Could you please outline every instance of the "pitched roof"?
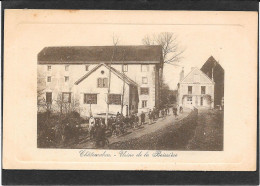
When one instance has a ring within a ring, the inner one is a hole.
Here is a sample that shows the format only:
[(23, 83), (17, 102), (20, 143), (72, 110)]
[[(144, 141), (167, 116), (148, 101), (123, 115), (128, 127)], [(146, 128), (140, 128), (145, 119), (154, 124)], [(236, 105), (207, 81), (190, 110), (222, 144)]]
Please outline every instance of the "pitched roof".
[(213, 67), (217, 66), (221, 68), (220, 69), (224, 71), (223, 67), (218, 63), (218, 60), (217, 62), (213, 56), (210, 56), (206, 62), (205, 62), (201, 68), (202, 71), (204, 72), (210, 69), (210, 71)]
[(202, 71), (196, 67), (194, 67), (181, 81), (178, 83), (182, 83), (186, 78), (187, 80), (187, 77), (191, 74), (192, 74), (193, 71), (197, 70), (207, 78), (210, 82), (214, 83), (215, 82), (211, 80), (213, 79), (211, 79)]
[(113, 63), (122, 63), (123, 60), (126, 63), (158, 63), (162, 62), (162, 49), (161, 45), (148, 45), (150, 46), (142, 45), (131, 46), (73, 46), (51, 47), (46, 47), (41, 50), (38, 54), (38, 64), (73, 64), (106, 63), (110, 62), (113, 54), (113, 50), (115, 51), (114, 54)]
[(106, 64), (102, 63), (98, 65), (91, 70), (86, 74), (80, 78), (80, 79), (75, 82), (75, 85), (77, 85), (85, 79), (95, 71), (102, 66), (104, 66), (108, 69), (111, 69), (111, 72), (115, 74), (118, 77), (123, 80), (125, 80), (126, 83), (130, 85), (137, 86), (139, 85), (134, 81), (124, 74), (115, 69), (115, 68), (107, 66)]

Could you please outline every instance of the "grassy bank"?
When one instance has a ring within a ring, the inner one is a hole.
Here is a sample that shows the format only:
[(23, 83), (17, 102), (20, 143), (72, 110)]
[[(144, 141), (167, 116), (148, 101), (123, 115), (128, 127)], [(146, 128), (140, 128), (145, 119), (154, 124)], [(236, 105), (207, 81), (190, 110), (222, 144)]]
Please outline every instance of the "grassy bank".
[(219, 151), (223, 150), (223, 111), (211, 110), (201, 110), (203, 111), (199, 111), (198, 124), (198, 125), (195, 130), (194, 136), (193, 137), (189, 142), (187, 146), (188, 151), (189, 150), (197, 150), (206, 151), (204, 150), (213, 151)]

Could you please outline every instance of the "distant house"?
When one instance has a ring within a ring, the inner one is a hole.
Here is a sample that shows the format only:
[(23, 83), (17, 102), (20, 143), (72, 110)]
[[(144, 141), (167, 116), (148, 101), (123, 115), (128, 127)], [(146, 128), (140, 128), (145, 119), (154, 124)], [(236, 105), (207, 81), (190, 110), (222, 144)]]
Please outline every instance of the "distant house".
[(220, 64), (215, 60), (213, 56), (212, 56), (208, 58), (208, 59), (204, 64), (201, 69), (201, 71), (202, 71), (215, 82), (214, 99), (214, 107), (216, 107), (218, 105), (222, 105), (224, 100), (224, 70)]
[[(139, 46), (83, 46), (61, 47), (45, 47), (38, 55), (38, 90), (42, 90), (41, 96), (49, 105), (54, 110), (61, 110), (60, 102), (67, 102), (66, 108), (77, 104), (78, 110), (82, 116), (89, 116), (91, 112), (94, 115), (104, 115), (107, 110), (107, 103), (109, 103), (109, 114), (115, 114), (120, 111), (123, 106), (123, 114), (128, 116), (128, 113), (145, 111), (159, 105), (159, 102), (161, 81), (159, 81), (162, 70), (162, 47), (157, 45), (145, 46), (141, 45)], [(108, 95), (109, 81), (109, 73), (111, 76), (110, 92)]]
[(180, 74), (180, 81), (178, 84), (178, 88), (177, 101), (178, 105), (185, 107), (192, 108), (193, 106), (197, 107), (212, 108), (214, 104), (214, 83), (207, 75), (203, 73), (200, 69), (193, 67), (190, 72), (185, 78), (184, 75), (184, 69)]

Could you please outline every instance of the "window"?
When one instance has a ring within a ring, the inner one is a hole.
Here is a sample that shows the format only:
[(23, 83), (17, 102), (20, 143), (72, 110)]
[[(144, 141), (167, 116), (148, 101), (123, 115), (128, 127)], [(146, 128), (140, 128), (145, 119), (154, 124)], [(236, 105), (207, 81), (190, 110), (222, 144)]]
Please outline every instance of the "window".
[(123, 72), (128, 72), (128, 65), (123, 65)]
[(62, 101), (67, 103), (71, 103), (71, 93), (69, 92), (63, 92), (62, 95)]
[(205, 86), (201, 86), (201, 94), (205, 94), (206, 92), (206, 87)]
[(51, 76), (48, 76), (47, 78), (47, 82), (51, 82)]
[(142, 100), (142, 108), (148, 107), (147, 106), (147, 100)]
[(187, 97), (187, 101), (192, 101), (192, 97)]
[(89, 65), (85, 65), (85, 71), (89, 71)]
[(109, 104), (116, 105), (121, 105), (121, 94), (109, 94), (108, 96), (108, 100)]
[(149, 88), (140, 88), (140, 94), (143, 95), (149, 95)]
[(51, 70), (51, 66), (47, 66), (47, 70), (50, 71)]
[(149, 70), (149, 65), (141, 65), (141, 72), (148, 72)]
[(143, 84), (147, 84), (148, 82), (148, 78), (146, 77), (142, 77), (142, 82)]
[(97, 104), (97, 94), (84, 94), (84, 104)]
[(195, 83), (200, 82), (200, 75), (199, 74), (195, 74), (194, 77), (194, 82), (197, 82)]
[(46, 103), (51, 104), (52, 102), (52, 93), (50, 92), (46, 92)]
[(188, 86), (188, 94), (192, 94), (192, 86)]
[(68, 82), (69, 80), (69, 76), (65, 76), (65, 82)]
[(108, 78), (98, 78), (97, 81), (97, 87), (100, 88), (107, 88), (108, 86)]
[(65, 71), (68, 71), (69, 69), (69, 65), (66, 65), (65, 67)]

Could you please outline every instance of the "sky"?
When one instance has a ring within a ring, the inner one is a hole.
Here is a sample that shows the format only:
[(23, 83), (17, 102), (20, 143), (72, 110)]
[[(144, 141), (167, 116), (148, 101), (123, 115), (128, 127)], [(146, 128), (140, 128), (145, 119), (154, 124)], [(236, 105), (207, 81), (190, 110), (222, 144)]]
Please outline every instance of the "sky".
[[(88, 34), (86, 29), (86, 35), (78, 34), (82, 36), (79, 41), (73, 40), (73, 38), (67, 38), (71, 40), (70, 45), (80, 45), (85, 46), (98, 45), (112, 45), (112, 39), (115, 34), (119, 39), (118, 45), (142, 45), (142, 39), (147, 35), (157, 35), (163, 32), (171, 32), (177, 36), (180, 48), (185, 50), (179, 63), (179, 66), (169, 65), (166, 64), (164, 67), (164, 79), (171, 89), (176, 89), (179, 78), (179, 74), (183, 66), (185, 76), (190, 71), (191, 67), (196, 67), (200, 68), (206, 61), (212, 55), (220, 64), (224, 63), (221, 53), (225, 48), (223, 42), (216, 41), (221, 39), (221, 33), (216, 33), (216, 31), (221, 28), (215, 27), (206, 27), (192, 26), (186, 25), (181, 27), (179, 26), (162, 26), (158, 29), (148, 25), (144, 26), (137, 25), (133, 26), (117, 26), (117, 29), (112, 29), (113, 25), (95, 25), (95, 33)], [(52, 42), (50, 45), (58, 45)], [(61, 33), (66, 37), (66, 33)], [(62, 36), (57, 35), (57, 39)], [(62, 41), (59, 45), (63, 45)], [(157, 29), (159, 31), (154, 32)], [(228, 46), (231, 47), (232, 44)]]
[[(160, 28), (148, 25), (144, 26), (136, 25), (126, 26), (126, 25), (113, 27), (113, 25), (81, 25), (79, 30), (75, 30), (67, 24), (59, 27), (56, 32), (51, 33), (54, 40), (46, 40), (40, 43), (42, 48), (46, 46), (93, 46), (112, 45), (112, 39), (115, 34), (119, 39), (118, 45), (142, 45), (142, 39), (147, 35), (156, 35), (162, 32), (171, 32), (177, 36), (180, 48), (185, 49), (185, 50), (179, 63), (179, 66), (167, 65), (164, 66), (164, 79), (171, 89), (175, 89), (179, 80), (179, 74), (183, 66), (184, 68), (184, 73), (186, 76), (192, 67), (196, 67), (201, 68), (201, 67), (211, 55), (221, 64), (224, 63), (221, 53), (225, 48), (225, 44), (217, 40), (221, 38), (221, 33), (215, 32), (220, 28), (216, 27), (207, 27), (191, 26), (187, 25), (183, 26), (160, 26)], [(58, 31), (63, 29), (61, 28), (64, 27), (64, 32)], [(46, 31), (50, 30), (52, 29), (48, 27)], [(55, 27), (53, 24), (49, 27)], [(81, 34), (84, 30), (85, 34)], [(81, 37), (74, 37), (79, 35)], [(94, 28), (95, 32), (92, 32)], [(68, 38), (65, 41), (64, 38)], [(230, 48), (232, 45), (228, 45)]]
[[(150, 22), (144, 24), (136, 23), (123, 24), (111, 23), (110, 20), (104, 20), (109, 23), (104, 24), (92, 21), (96, 23), (86, 23), (76, 22), (72, 24), (66, 22), (66, 18), (62, 19), (59, 24), (51, 23), (54, 18), (46, 14), (42, 16), (45, 23), (37, 24), (32, 24), (28, 23), (20, 25), (17, 29), (23, 30), (19, 36), (24, 39), (18, 45), (21, 43), (21, 47), (25, 52), (31, 50), (31, 57), (35, 59), (38, 53), (46, 46), (96, 46), (113, 45), (112, 39), (113, 35), (119, 36), (119, 45), (142, 45), (142, 39), (147, 35), (157, 35), (163, 32), (170, 32), (176, 35), (178, 39), (179, 46), (185, 50), (180, 61), (179, 66), (167, 65), (164, 66), (164, 79), (171, 89), (175, 89), (179, 80), (179, 74), (183, 66), (184, 68), (184, 74), (187, 75), (192, 67), (196, 67), (200, 68), (211, 55), (221, 64), (224, 69), (230, 60), (238, 58), (237, 57), (236, 51), (241, 49), (241, 43), (244, 42), (241, 38), (241, 32), (242, 26), (234, 24), (219, 24), (226, 21), (221, 17), (217, 19), (216, 24), (212, 21), (208, 24), (198, 24), (201, 20), (199, 16), (204, 17), (198, 13), (198, 17), (192, 22), (196, 22), (196, 24), (190, 23), (175, 24), (175, 20), (168, 19), (166, 24), (158, 24), (149, 19)], [(78, 16), (83, 20), (84, 20), (84, 16)], [(175, 19), (176, 21), (180, 17), (176, 16)], [(91, 20), (87, 15), (85, 18)], [(184, 19), (188, 22), (188, 17)]]

